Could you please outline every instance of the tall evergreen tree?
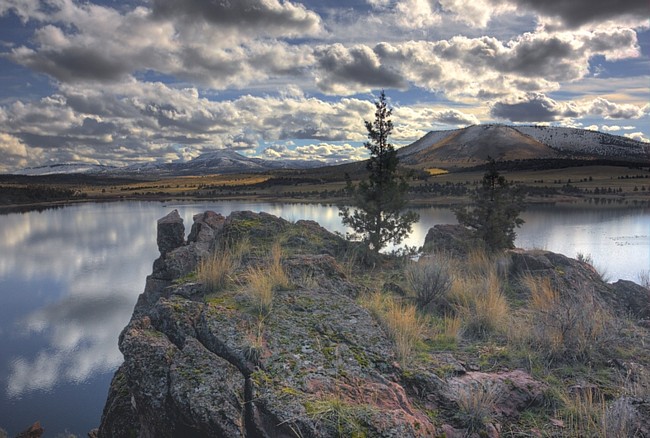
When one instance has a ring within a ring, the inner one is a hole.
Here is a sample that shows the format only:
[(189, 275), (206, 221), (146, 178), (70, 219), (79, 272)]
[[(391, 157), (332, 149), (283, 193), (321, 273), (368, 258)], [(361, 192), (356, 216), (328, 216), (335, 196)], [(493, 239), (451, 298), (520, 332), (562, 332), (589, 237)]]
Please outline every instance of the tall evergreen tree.
[(495, 160), (489, 157), (488, 167), (480, 185), (472, 195), (473, 206), (469, 209), (466, 207), (456, 208), (454, 212), (459, 223), (473, 230), (478, 238), (484, 242), (487, 250), (495, 252), (504, 249), (514, 248), (514, 243), (516, 236), (515, 228), (521, 226), (525, 221), (518, 216), (524, 209), (523, 194), (503, 177), (499, 174)]
[(351, 227), (354, 231), (351, 237), (361, 237), (372, 251), (378, 252), (390, 242), (398, 244), (411, 232), (413, 224), (419, 220), (419, 215), (413, 212), (402, 213), (407, 203), (406, 196), (408, 184), (404, 178), (398, 174), (399, 159), (393, 146), (389, 141), (389, 136), (394, 128), (391, 119), (392, 109), (388, 108), (384, 91), (375, 103), (375, 118), (373, 122), (364, 121), (369, 140), (364, 145), (370, 152), (370, 158), (367, 163), (368, 178), (360, 182), (356, 187), (348, 180), (348, 190), (352, 194), (354, 211), (342, 206), (339, 211), (343, 224)]

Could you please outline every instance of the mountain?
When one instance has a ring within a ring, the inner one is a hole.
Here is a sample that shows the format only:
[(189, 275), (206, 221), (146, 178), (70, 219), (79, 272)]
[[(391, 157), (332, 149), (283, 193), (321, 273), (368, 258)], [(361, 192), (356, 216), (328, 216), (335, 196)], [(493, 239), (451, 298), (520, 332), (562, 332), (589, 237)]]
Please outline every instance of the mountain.
[(466, 128), (446, 131), (433, 131), (414, 143), (399, 150), (398, 155), (404, 164), (425, 167), (463, 167), (476, 165), (485, 162), (489, 156), (497, 160), (506, 161), (537, 159), (604, 159), (620, 161), (633, 161), (650, 162), (650, 144), (618, 136), (592, 131), (570, 128), (543, 127), (533, 126), (474, 125)]
[(110, 172), (115, 169), (115, 167), (83, 163), (63, 163), (59, 164), (55, 164), (28, 168), (12, 172), (17, 175), (38, 176), (43, 176), (61, 174), (86, 174)]
[(191, 175), (201, 175), (221, 173), (238, 173), (259, 172), (280, 169), (303, 169), (318, 166), (322, 163), (305, 160), (276, 161), (247, 157), (231, 150), (223, 149), (205, 153), (191, 160), (184, 162), (160, 163), (151, 162), (137, 163), (123, 167), (115, 167), (86, 164), (60, 164), (30, 168), (14, 172), (17, 175), (34, 175), (81, 174), (129, 177), (147, 176), (151, 177)]

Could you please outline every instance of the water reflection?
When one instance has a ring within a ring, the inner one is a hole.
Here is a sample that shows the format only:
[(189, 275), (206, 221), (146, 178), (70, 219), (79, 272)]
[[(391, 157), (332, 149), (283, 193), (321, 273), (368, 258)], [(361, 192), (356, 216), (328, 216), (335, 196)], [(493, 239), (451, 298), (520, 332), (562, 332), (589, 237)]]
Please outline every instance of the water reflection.
[[(87, 204), (40, 212), (16, 213), (0, 217), (0, 415), (0, 426), (13, 435), (39, 419), (53, 436), (66, 430), (81, 436), (98, 424), (111, 375), (122, 359), (117, 346), (118, 335), (129, 319), (135, 302), (158, 254), (155, 241), (157, 219), (177, 207), (188, 228), (194, 214), (210, 209), (226, 215), (233, 210), (265, 211), (292, 221), (303, 219), (315, 220), (332, 231), (345, 232), (336, 207), (269, 203), (226, 202), (197, 204), (178, 203), (174, 204), (127, 202), (108, 204)], [(639, 272), (650, 267), (650, 215), (645, 211), (564, 210), (554, 207), (530, 209), (525, 215), (526, 224), (519, 231), (517, 245), (528, 248), (544, 248), (574, 256), (578, 252), (592, 255), (595, 261), (605, 265), (613, 278), (635, 279)], [(455, 222), (455, 217), (448, 209), (419, 209), (420, 220), (405, 244), (420, 247), (429, 228), (436, 224)]]

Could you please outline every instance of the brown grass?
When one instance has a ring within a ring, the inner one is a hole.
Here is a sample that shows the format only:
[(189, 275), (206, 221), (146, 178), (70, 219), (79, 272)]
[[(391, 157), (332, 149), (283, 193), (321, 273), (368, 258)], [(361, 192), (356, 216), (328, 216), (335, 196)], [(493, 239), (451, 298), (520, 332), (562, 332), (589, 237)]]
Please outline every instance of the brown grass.
[(231, 279), (234, 272), (239, 266), (240, 262), (239, 258), (234, 256), (232, 252), (227, 248), (223, 250), (215, 252), (206, 258), (202, 259), (199, 263), (197, 270), (197, 277), (199, 282), (203, 283), (210, 292), (218, 292), (226, 288)]
[(594, 353), (605, 348), (605, 342), (612, 331), (611, 323), (612, 319), (611, 315), (597, 303), (591, 291), (585, 289), (576, 291), (575, 294), (563, 293), (552, 285), (548, 277), (543, 278), (527, 275), (522, 278), (522, 282), (530, 292), (529, 308), (530, 312), (530, 332), (531, 342), (552, 361), (560, 360), (589, 361)]
[(419, 316), (415, 306), (403, 304), (397, 301), (389, 295), (383, 294), (379, 292), (375, 292), (364, 299), (363, 303), (378, 320), (390, 338), (394, 342), (398, 359), (402, 365), (408, 365), (413, 359), (416, 347), (422, 336), (425, 330), (425, 324)]
[(448, 297), (463, 322), (465, 332), (471, 335), (482, 337), (495, 332), (499, 332), (505, 329), (510, 315), (510, 308), (505, 296), (502, 291), (500, 282), (495, 273), (484, 278), (476, 276), (455, 279)]
[(245, 277), (247, 285), (245, 289), (246, 293), (251, 300), (257, 312), (261, 316), (268, 315), (272, 308), (273, 296), (275, 290), (287, 289), (290, 285), (290, 281), (282, 265), (282, 250), (279, 242), (275, 242), (272, 246), (269, 255), (268, 260), (260, 266), (249, 267), (246, 273)]

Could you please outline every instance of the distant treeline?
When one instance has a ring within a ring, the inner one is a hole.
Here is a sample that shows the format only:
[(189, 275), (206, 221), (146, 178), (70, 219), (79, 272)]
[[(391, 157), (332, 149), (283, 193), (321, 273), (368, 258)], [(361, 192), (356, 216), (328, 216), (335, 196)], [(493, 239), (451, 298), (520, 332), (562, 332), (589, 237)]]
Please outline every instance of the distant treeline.
[(70, 189), (45, 186), (13, 187), (15, 186), (0, 186), (0, 205), (14, 205), (69, 200), (77, 197), (81, 197), (77, 191)]
[[(627, 167), (633, 169), (641, 169), (646, 167), (650, 169), (650, 162), (638, 162), (619, 160), (597, 159), (589, 160), (591, 159), (560, 158), (558, 159), (533, 159), (525, 160), (497, 161), (497, 166), (499, 171), (534, 170), (544, 170), (590, 166), (604, 166)], [(485, 170), (488, 166), (485, 164), (475, 166), (456, 170), (459, 172)]]

